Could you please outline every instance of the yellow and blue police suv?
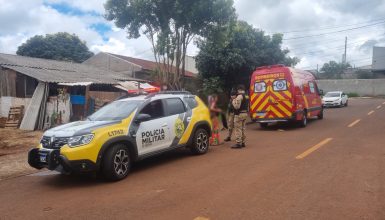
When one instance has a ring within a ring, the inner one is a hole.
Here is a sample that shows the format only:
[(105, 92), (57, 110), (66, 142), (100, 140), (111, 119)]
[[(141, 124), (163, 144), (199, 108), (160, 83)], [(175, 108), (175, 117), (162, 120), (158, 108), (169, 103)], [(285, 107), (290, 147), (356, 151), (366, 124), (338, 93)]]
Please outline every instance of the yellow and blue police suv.
[(189, 147), (194, 154), (203, 154), (208, 151), (211, 126), (209, 111), (205, 104), (196, 96), (186, 92), (166, 92), (145, 96), (140, 96), (117, 100), (102, 108), (90, 116), (87, 120), (74, 122), (53, 128), (45, 132), (38, 147), (31, 149), (28, 156), (28, 161), (31, 166), (38, 169), (46, 168), (64, 173), (79, 172), (100, 172), (107, 178), (111, 180), (119, 180), (124, 178), (128, 175), (131, 163), (167, 151), (182, 147)]

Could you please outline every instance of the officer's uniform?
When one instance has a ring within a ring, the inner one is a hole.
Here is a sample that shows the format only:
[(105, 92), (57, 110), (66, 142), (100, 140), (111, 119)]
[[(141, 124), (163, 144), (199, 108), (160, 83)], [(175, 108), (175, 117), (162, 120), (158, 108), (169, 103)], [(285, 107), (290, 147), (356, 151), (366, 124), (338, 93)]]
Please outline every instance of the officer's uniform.
[(234, 127), (234, 122), (235, 110), (231, 102), (230, 101), (228, 108), (228, 137), (224, 140), (226, 141), (230, 141), (233, 133)]
[(245, 140), (246, 138), (245, 133), (246, 121), (248, 114), (247, 115), (248, 105), (247, 100), (245, 94), (243, 93), (244, 94), (240, 94), (233, 100), (233, 104), (235, 111), (235, 124), (234, 122), (235, 127), (236, 143), (237, 143), (236, 147), (244, 147), (245, 145)]

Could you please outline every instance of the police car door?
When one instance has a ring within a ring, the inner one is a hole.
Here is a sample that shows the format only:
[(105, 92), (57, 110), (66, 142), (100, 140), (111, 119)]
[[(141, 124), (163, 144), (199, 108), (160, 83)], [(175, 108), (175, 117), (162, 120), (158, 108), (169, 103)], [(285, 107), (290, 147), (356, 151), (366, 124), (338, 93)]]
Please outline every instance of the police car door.
[(136, 141), (139, 155), (143, 155), (149, 153), (158, 151), (168, 147), (170, 142), (170, 130), (168, 126), (167, 120), (164, 109), (162, 100), (154, 100), (145, 106), (140, 112), (142, 114), (147, 114), (151, 116), (151, 119), (140, 123), (138, 130), (136, 134)]
[(187, 114), (187, 109), (183, 101), (179, 98), (169, 98), (164, 100), (165, 111), (167, 116), (166, 118), (167, 120), (168, 126), (170, 129), (170, 140), (169, 145), (170, 147), (174, 147), (178, 145), (180, 140), (184, 133), (189, 121), (191, 118), (191, 112), (190, 110)]

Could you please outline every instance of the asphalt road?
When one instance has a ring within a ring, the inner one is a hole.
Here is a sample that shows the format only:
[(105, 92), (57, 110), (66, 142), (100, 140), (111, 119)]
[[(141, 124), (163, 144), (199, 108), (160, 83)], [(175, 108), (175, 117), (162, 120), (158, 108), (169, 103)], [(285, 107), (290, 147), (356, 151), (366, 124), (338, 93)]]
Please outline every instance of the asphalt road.
[(240, 150), (230, 149), (230, 144), (212, 147), (207, 155), (200, 156), (191, 156), (187, 150), (179, 150), (156, 158), (143, 161), (135, 165), (131, 174), (123, 181), (111, 183), (88, 177), (79, 177), (63, 176), (47, 172), (0, 181), (0, 219), (170, 219), (385, 219), (385, 99), (353, 99), (347, 108), (326, 109), (324, 120), (312, 120), (306, 128), (292, 128), (286, 125), (276, 125), (262, 131), (256, 124), (248, 125), (247, 136), (247, 147)]

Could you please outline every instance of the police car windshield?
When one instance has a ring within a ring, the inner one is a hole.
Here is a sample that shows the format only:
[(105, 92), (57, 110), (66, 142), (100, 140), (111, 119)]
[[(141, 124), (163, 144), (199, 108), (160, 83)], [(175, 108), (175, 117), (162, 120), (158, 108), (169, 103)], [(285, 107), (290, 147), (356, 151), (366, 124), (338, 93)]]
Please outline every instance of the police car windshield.
[(330, 92), (326, 93), (325, 97), (340, 97), (340, 93), (338, 92)]
[(109, 104), (103, 107), (99, 110), (88, 117), (88, 120), (95, 121), (116, 121), (121, 120), (128, 117), (143, 101), (139, 100), (129, 100), (127, 101), (116, 101)]

